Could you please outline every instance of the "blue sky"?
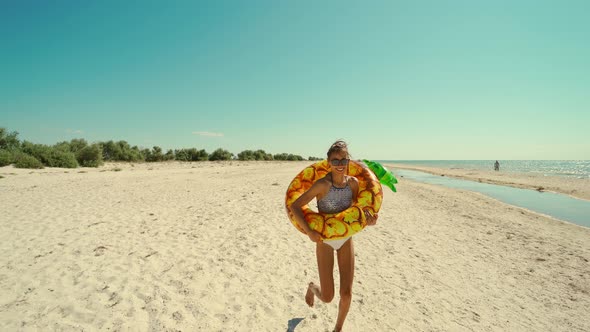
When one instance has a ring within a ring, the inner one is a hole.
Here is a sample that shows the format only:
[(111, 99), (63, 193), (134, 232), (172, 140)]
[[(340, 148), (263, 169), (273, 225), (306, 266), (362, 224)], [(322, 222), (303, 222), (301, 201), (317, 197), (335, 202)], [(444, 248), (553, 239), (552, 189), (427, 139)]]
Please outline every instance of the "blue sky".
[(272, 153), (288, 152), (308, 156), (323, 156), (334, 139), (347, 139), (354, 158), (391, 159), (590, 159), (590, 19), (590, 1), (458, 1), (236, 1), (0, 1), (0, 127), (20, 132), (19, 138), (46, 144), (83, 137), (89, 141), (124, 140), (135, 146), (168, 148), (199, 147), (211, 152), (220, 146), (234, 153), (247, 149), (262, 149)]

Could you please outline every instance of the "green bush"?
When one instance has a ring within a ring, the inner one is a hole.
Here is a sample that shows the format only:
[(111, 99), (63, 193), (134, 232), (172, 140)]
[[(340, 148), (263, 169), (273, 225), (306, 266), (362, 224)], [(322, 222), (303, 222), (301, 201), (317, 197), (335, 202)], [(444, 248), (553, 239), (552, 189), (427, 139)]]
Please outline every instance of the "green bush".
[(176, 149), (174, 152), (175, 158), (175, 160), (180, 161), (190, 161), (190, 158), (188, 153), (186, 149), (179, 149), (181, 150)]
[(81, 150), (87, 147), (88, 145), (87, 141), (84, 139), (72, 139), (69, 144), (70, 150), (72, 152), (75, 154), (79, 152)]
[(251, 160), (255, 160), (255, 158), (254, 151), (250, 150), (245, 150), (237, 154), (238, 159), (242, 161)]
[[(130, 162), (147, 160), (146, 159), (147, 154), (148, 155), (152, 153), (148, 150), (142, 151), (136, 146), (131, 147), (127, 142), (122, 140), (117, 142), (111, 140), (107, 142), (98, 142), (102, 150), (103, 156), (104, 161), (128, 161)], [(146, 153), (146, 151), (150, 153)]]
[(175, 159), (174, 156), (174, 151), (170, 149), (169, 149), (164, 156), (164, 160), (169, 161), (169, 160), (173, 160)]
[(298, 155), (288, 154), (287, 160), (292, 161), (302, 161), (304, 160), (302, 156)]
[(20, 144), (20, 143), (17, 137), (18, 136), (18, 132), (14, 131), (9, 133), (5, 128), (0, 128), (0, 149), (7, 149), (7, 150), (19, 148)]
[(219, 148), (213, 152), (209, 157), (210, 162), (211, 161), (226, 160), (230, 160), (233, 158), (233, 154), (226, 150)]
[(77, 160), (81, 166), (86, 167), (97, 167), (103, 164), (103, 153), (99, 144), (92, 144), (94, 145), (87, 146), (82, 149), (78, 152), (76, 156)]
[(70, 145), (70, 143), (65, 141), (63, 142), (57, 143), (52, 146), (53, 149), (66, 152), (71, 152)]
[(16, 156), (15, 157), (15, 165), (13, 165), (17, 168), (22, 168), (39, 169), (43, 168), (43, 164), (37, 159), (35, 157), (25, 153), (21, 153)]
[(0, 149), (0, 167), (9, 165), (13, 163), (14, 163), (14, 161), (13, 154), (9, 151), (4, 149)]
[(258, 150), (254, 151), (250, 150), (244, 150), (238, 154), (238, 159), (241, 160), (273, 160), (273, 158), (272, 154), (268, 154), (263, 150)]
[(46, 165), (48, 165), (50, 162), (52, 147), (42, 144), (38, 144), (32, 143), (28, 141), (24, 141), (22, 144), (21, 149), (23, 153), (30, 155), (34, 157), (39, 161)]
[[(18, 167), (31, 168), (39, 168), (44, 166), (73, 168), (79, 165), (86, 167), (97, 167), (103, 164), (103, 161), (125, 161), (129, 162), (146, 161), (164, 161), (176, 159), (180, 161), (231, 160), (237, 157), (228, 151), (220, 148), (210, 154), (204, 150), (191, 149), (169, 150), (164, 153), (160, 147), (155, 146), (151, 149), (141, 149), (136, 146), (131, 147), (126, 141), (115, 141), (99, 142), (91, 145), (84, 139), (73, 139), (69, 142), (64, 141), (51, 146), (24, 141), (20, 143), (17, 131), (9, 132), (4, 128), (0, 128), (0, 166), (18, 163)], [(237, 158), (241, 160), (304, 160), (301, 156), (292, 154), (282, 153), (273, 155), (262, 150), (245, 150), (238, 154)], [(307, 160), (320, 160), (322, 159), (310, 156)]]
[(162, 149), (155, 145), (151, 151), (147, 149), (144, 150), (145, 156), (145, 161), (150, 162), (157, 162), (164, 161), (165, 157), (162, 153)]
[(103, 159), (106, 161), (114, 161), (121, 160), (123, 154), (120, 146), (111, 140), (112, 141), (98, 143), (101, 145), (101, 149), (103, 154)]
[(56, 148), (54, 148), (49, 151), (48, 159), (45, 165), (49, 167), (73, 168), (78, 168), (78, 163), (75, 154), (71, 152), (67, 152)]
[(23, 152), (34, 157), (44, 165), (50, 167), (76, 168), (78, 165), (75, 155), (70, 150), (69, 143), (65, 142), (60, 143), (53, 146), (50, 146), (42, 144), (36, 144), (26, 141), (22, 145), (22, 152)]
[(175, 150), (175, 160), (182, 161), (204, 161), (208, 160), (209, 154), (204, 149), (198, 150), (195, 148), (191, 148), (189, 149), (185, 149)]
[(267, 153), (263, 150), (255, 150), (254, 153), (255, 160), (273, 160), (273, 158), (272, 154), (269, 154)]
[(130, 145), (125, 141), (119, 141), (118, 143), (121, 148), (122, 154), (120, 161), (128, 161), (132, 162), (141, 161), (145, 161), (145, 156), (141, 154), (141, 152), (137, 146), (130, 147)]
[(53, 146), (54, 149), (57, 149), (62, 151), (71, 152), (75, 154), (82, 149), (88, 145), (87, 141), (84, 139), (73, 139), (69, 142), (66, 142), (66, 141), (58, 143), (54, 145)]
[(292, 154), (282, 153), (280, 154), (275, 154), (274, 156), (274, 160), (282, 160), (297, 161), (301, 161), (305, 160), (301, 156)]
[(145, 154), (136, 146), (130, 147), (128, 143), (124, 141), (117, 142), (121, 148), (121, 153), (117, 159), (112, 159), (115, 161), (125, 161), (132, 162), (145, 161), (146, 159)]
[(274, 160), (287, 160), (288, 156), (288, 154), (286, 153), (279, 153), (281, 154), (276, 154), (273, 156)]

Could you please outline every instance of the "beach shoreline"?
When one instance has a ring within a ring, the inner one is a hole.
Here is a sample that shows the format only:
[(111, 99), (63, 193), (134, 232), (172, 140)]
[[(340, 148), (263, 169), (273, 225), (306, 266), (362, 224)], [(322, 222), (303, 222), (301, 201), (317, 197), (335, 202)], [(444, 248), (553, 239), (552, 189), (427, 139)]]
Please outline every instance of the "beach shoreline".
[[(309, 308), (303, 300), (307, 283), (319, 280), (313, 243), (290, 224), (284, 208), (284, 194), (291, 179), (312, 161), (229, 162), (109, 163), (97, 168), (29, 170), (2, 166), (0, 184), (0, 249), (5, 253), (0, 259), (0, 329), (13, 331), (44, 330), (129, 330), (276, 331), (291, 328), (298, 332), (331, 330), (337, 314), (339, 275), (335, 266), (336, 296), (333, 302)], [(354, 237), (356, 263), (352, 306), (344, 327), (348, 331), (590, 331), (587, 309), (590, 305), (590, 229), (554, 219), (472, 192), (399, 179), (397, 194), (386, 189), (377, 225), (366, 229)]]
[(486, 171), (475, 169), (456, 169), (424, 166), (394, 163), (385, 163), (384, 165), (390, 168), (394, 168), (425, 172), (435, 175), (446, 176), (461, 179), (525, 189), (558, 193), (563, 194), (579, 199), (590, 201), (590, 179), (581, 179), (572, 177), (552, 176), (546, 176), (538, 174), (501, 171)]

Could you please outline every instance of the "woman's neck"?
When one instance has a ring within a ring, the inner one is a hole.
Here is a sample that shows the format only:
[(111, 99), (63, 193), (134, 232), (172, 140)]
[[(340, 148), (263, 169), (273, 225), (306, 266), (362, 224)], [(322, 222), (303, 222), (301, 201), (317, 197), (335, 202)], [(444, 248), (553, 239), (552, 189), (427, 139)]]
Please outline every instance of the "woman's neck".
[(336, 174), (332, 173), (332, 184), (338, 187), (341, 187), (345, 185), (346, 183), (346, 179), (345, 175), (341, 174)]

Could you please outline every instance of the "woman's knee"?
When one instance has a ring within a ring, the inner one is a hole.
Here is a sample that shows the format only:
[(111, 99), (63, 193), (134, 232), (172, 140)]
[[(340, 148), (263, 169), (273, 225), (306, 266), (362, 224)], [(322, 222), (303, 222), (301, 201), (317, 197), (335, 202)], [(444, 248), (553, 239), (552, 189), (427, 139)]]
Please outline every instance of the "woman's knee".
[(333, 299), (335, 294), (333, 289), (324, 291), (324, 289), (322, 289), (321, 295), (321, 300), (326, 303), (330, 303)]
[(351, 299), (352, 297), (352, 288), (350, 287), (344, 287), (340, 289), (340, 298), (343, 299)]

